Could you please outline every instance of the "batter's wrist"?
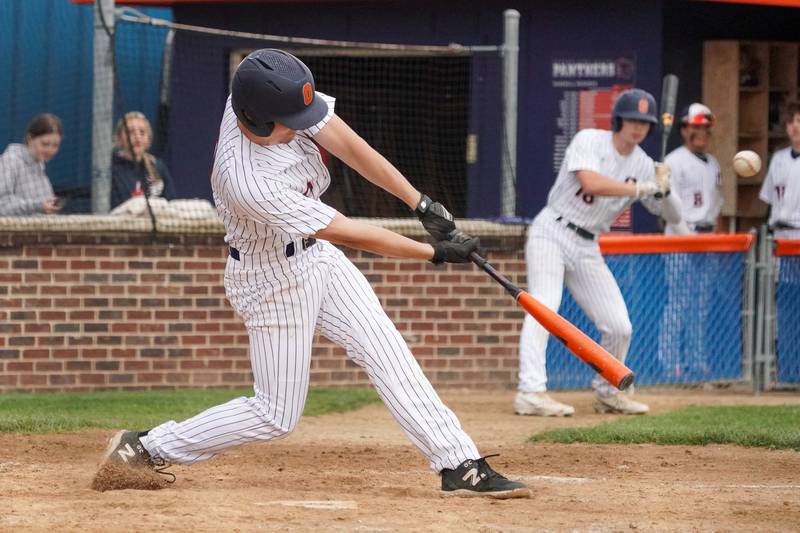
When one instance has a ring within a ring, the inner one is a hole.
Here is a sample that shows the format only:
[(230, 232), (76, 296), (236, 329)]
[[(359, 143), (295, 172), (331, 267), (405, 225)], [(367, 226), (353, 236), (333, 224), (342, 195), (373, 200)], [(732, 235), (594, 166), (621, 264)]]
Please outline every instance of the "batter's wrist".
[(420, 193), (420, 198), (416, 205), (415, 210), (416, 214), (421, 215), (425, 213), (433, 202), (428, 196), (423, 193)]

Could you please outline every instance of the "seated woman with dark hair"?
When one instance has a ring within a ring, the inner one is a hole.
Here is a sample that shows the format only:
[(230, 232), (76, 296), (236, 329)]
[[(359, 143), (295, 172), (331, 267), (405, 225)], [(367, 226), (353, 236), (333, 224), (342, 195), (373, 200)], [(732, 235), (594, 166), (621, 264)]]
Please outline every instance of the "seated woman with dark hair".
[(151, 125), (143, 113), (135, 111), (127, 113), (118, 123), (115, 132), (115, 148), (112, 159), (112, 180), (111, 205), (112, 209), (131, 198), (146, 193), (150, 197), (162, 197), (168, 200), (174, 199), (176, 195), (169, 170), (163, 162), (148, 152), (153, 138)]
[(33, 118), (26, 130), (24, 144), (16, 143), (10, 144), (0, 158), (0, 216), (12, 216), (56, 213), (64, 206), (55, 194), (45, 170), (45, 164), (56, 156), (63, 136), (63, 127), (59, 118), (49, 113), (42, 113)]

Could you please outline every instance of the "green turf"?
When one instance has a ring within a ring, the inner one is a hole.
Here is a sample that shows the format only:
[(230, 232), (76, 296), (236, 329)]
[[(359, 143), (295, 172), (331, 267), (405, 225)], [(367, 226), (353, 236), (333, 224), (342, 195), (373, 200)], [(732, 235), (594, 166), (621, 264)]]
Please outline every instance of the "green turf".
[[(252, 389), (227, 390), (219, 389), (185, 389), (187, 390), (77, 393), (0, 394), (0, 432), (26, 433), (31, 432), (63, 432), (91, 428), (119, 428), (146, 429), (170, 419), (181, 420), (192, 416), (207, 408), (240, 396), (252, 396)], [(305, 417), (352, 410), (380, 400), (372, 389), (336, 388), (316, 388), (310, 390), (304, 412)]]
[(792, 448), (800, 451), (800, 406), (792, 405), (775, 406), (733, 406), (687, 407), (664, 414), (621, 418), (617, 420), (586, 428), (568, 428), (551, 430), (534, 435), (531, 440), (563, 443), (626, 444), (652, 443), (670, 445), (730, 444), (772, 448)]

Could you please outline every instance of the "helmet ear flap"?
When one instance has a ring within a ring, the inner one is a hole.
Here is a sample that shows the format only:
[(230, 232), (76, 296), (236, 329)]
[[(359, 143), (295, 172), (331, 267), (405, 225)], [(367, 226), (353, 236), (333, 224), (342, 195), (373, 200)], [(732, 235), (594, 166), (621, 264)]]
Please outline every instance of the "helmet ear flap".
[(266, 137), (270, 136), (274, 130), (275, 122), (267, 122), (262, 126), (263, 130), (263, 135), (260, 136)]
[(266, 122), (260, 125), (255, 121), (245, 109), (241, 109), (236, 114), (249, 130), (260, 137), (269, 137), (274, 130), (275, 122)]

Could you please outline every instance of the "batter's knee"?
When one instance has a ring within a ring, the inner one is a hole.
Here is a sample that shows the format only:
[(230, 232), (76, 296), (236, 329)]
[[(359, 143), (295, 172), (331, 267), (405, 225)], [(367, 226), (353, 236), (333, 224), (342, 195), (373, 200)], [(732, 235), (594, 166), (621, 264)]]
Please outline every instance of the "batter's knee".
[(257, 408), (257, 412), (261, 422), (259, 430), (255, 432), (256, 436), (259, 440), (270, 440), (282, 438), (291, 433), (295, 428), (299, 420), (299, 415), (292, 413), (275, 413), (274, 407), (256, 398), (250, 399), (258, 403)]
[(630, 342), (632, 335), (632, 325), (629, 319), (626, 317), (623, 319), (619, 319), (605, 322), (604, 324), (599, 324), (598, 328), (604, 336), (613, 342), (621, 342), (626, 343)]

